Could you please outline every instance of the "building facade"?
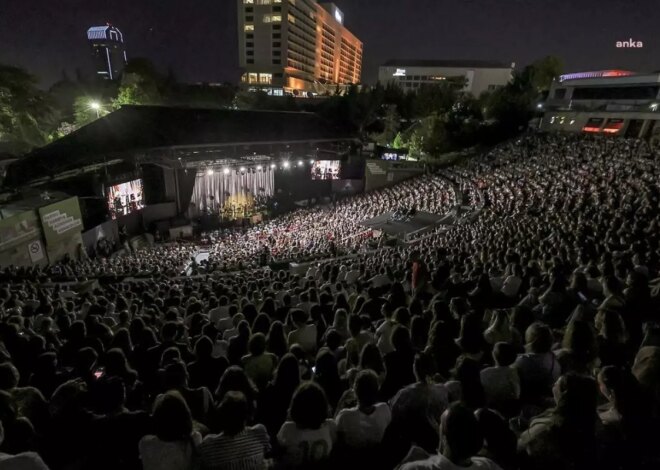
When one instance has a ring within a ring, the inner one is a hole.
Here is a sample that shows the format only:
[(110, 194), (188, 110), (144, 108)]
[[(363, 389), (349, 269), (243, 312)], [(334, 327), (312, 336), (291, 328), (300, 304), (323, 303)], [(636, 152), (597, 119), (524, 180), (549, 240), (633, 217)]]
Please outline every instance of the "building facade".
[(631, 137), (656, 138), (660, 136), (660, 74), (639, 74), (624, 70), (603, 70), (562, 75), (553, 82), (546, 102), (541, 105), (544, 109), (544, 115), (539, 124), (540, 129), (548, 131), (562, 131), (617, 135)]
[(109, 24), (104, 26), (95, 26), (88, 29), (87, 33), (87, 37), (92, 49), (97, 75), (101, 78), (108, 80), (115, 80), (119, 78), (127, 62), (127, 57), (125, 48), (123, 35), (119, 29)]
[(319, 3), (315, 0), (238, 0), (239, 63), (244, 72), (241, 83), (249, 89), (262, 89), (272, 95), (312, 96), (316, 94), (333, 93), (337, 88), (359, 83), (361, 78), (363, 44), (343, 25), (344, 15), (333, 3)]
[(491, 91), (499, 87), (505, 86), (511, 80), (515, 63), (507, 64), (499, 62), (487, 61), (447, 60), (408, 60), (392, 59), (380, 66), (379, 71), (379, 81), (384, 84), (391, 83), (396, 83), (405, 90), (414, 90), (425, 84), (436, 84), (448, 80), (452, 80), (463, 84), (462, 90), (477, 97), (485, 91)]

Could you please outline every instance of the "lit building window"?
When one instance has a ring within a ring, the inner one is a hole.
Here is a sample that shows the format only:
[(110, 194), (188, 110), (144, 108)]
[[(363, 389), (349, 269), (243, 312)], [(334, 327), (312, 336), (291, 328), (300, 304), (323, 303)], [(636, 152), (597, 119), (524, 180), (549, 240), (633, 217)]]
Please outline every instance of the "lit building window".
[(254, 4), (254, 0), (243, 0), (243, 3), (246, 4)]
[(263, 18), (263, 22), (266, 23), (279, 23), (283, 20), (280, 14), (265, 14)]
[(264, 84), (271, 84), (272, 82), (272, 74), (270, 73), (263, 73), (259, 74), (259, 83)]
[(254, 31), (254, 25), (252, 24), (245, 24), (244, 27), (244, 31)]
[(258, 83), (258, 74), (256, 73), (249, 73), (248, 76), (248, 83)]

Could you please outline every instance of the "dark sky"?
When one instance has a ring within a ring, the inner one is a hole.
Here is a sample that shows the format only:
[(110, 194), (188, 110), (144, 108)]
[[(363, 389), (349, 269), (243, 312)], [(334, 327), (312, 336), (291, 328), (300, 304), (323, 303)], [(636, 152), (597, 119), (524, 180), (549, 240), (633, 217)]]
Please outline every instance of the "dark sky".
[[(345, 14), (345, 23), (365, 44), (363, 80), (370, 83), (376, 81), (378, 65), (389, 58), (480, 59), (511, 61), (521, 65), (548, 54), (558, 55), (565, 61), (567, 71), (622, 67), (637, 70), (660, 70), (660, 0), (335, 0)], [(239, 75), (237, 63), (236, 0), (0, 0), (0, 62), (23, 66), (41, 78), (42, 84), (46, 86), (57, 80), (65, 69), (72, 77), (77, 67), (90, 72), (92, 64), (85, 34), (87, 27), (110, 21), (123, 31), (129, 57), (149, 57), (164, 71), (170, 67), (181, 81), (235, 81)], [(644, 41), (644, 49), (615, 49), (615, 42), (630, 39)]]

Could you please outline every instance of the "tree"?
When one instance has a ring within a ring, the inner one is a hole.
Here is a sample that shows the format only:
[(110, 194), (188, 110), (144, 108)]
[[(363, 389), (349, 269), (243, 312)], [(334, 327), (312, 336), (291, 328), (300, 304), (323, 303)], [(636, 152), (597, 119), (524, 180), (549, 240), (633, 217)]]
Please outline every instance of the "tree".
[(524, 82), (526, 82), (526, 86), (533, 90), (538, 94), (546, 92), (549, 90), (552, 83), (563, 71), (563, 64), (560, 58), (553, 56), (547, 56), (536, 61), (524, 68), (521, 77)]
[(59, 126), (56, 131), (52, 134), (50, 140), (55, 140), (64, 137), (77, 130), (80, 127), (74, 124), (64, 121)]
[(233, 102), (233, 106), (235, 109), (250, 110), (263, 110), (268, 108), (268, 96), (266, 92), (260, 90), (255, 92), (243, 91), (239, 91), (235, 96)]
[(24, 152), (36, 146), (40, 146), (47, 143), (50, 132), (57, 127), (57, 114), (49, 95), (36, 87), (37, 79), (22, 68), (0, 65), (0, 142), (16, 153)]
[(396, 105), (391, 104), (386, 106), (385, 115), (383, 119), (383, 132), (378, 135), (376, 139), (380, 145), (391, 145), (399, 132), (400, 124), (400, 117), (397, 111)]
[(424, 136), (420, 130), (413, 131), (409, 140), (407, 143), (408, 147), (408, 155), (412, 158), (416, 160), (423, 160), (426, 155), (424, 151)]
[(130, 60), (123, 72), (121, 82), (117, 96), (113, 101), (113, 107), (116, 109), (124, 105), (146, 105), (161, 104), (163, 101), (163, 96), (167, 96), (167, 80), (159, 74), (153, 63), (147, 59), (139, 58)]
[(422, 118), (435, 114), (441, 115), (449, 111), (457, 100), (462, 86), (460, 83), (455, 83), (451, 81), (444, 81), (440, 83), (431, 85), (423, 85), (419, 88), (415, 98), (414, 112), (415, 116)]
[(422, 150), (427, 154), (431, 156), (436, 157), (448, 150), (448, 139), (445, 124), (440, 116), (435, 115), (427, 119), (425, 125), (427, 134), (423, 141)]
[(99, 98), (91, 96), (80, 96), (75, 99), (73, 109), (74, 107), (74, 119), (73, 126), (77, 129), (92, 122), (98, 118), (107, 115), (111, 106), (106, 104)]
[(113, 107), (117, 109), (124, 105), (148, 105), (159, 104), (162, 102), (160, 93), (156, 85), (148, 80), (137, 74), (124, 74), (121, 85), (119, 89), (117, 97), (113, 101)]
[(402, 132), (398, 132), (394, 140), (393, 139), (392, 147), (395, 149), (400, 149), (405, 148), (406, 144), (406, 143), (401, 133)]

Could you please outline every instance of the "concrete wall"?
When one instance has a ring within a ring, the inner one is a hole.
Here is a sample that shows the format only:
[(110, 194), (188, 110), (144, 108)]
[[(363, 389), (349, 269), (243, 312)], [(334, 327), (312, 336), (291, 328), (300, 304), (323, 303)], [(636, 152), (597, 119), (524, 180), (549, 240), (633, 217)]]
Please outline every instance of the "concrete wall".
[(68, 254), (72, 259), (79, 259), (81, 247), (83, 246), (83, 240), (80, 232), (75, 232), (70, 235), (60, 240), (56, 244), (47, 246), (48, 257), (52, 265), (63, 258)]
[[(20, 213), (5, 219), (0, 219), (0, 267), (5, 267), (11, 265), (19, 266), (46, 265), (48, 261), (40, 223), (36, 211), (32, 210)], [(38, 245), (39, 250), (31, 256), (29, 251), (31, 247), (37, 247)]]
[(365, 179), (365, 192), (371, 191), (383, 187), (392, 185), (418, 175), (423, 174), (424, 170), (420, 167), (406, 164), (401, 162), (391, 162), (380, 160), (368, 160), (366, 164)]

